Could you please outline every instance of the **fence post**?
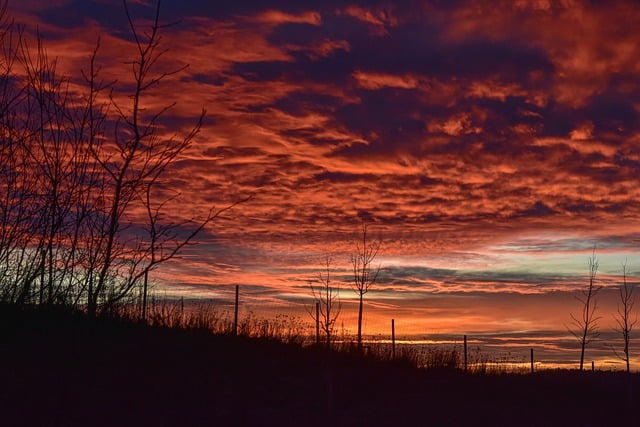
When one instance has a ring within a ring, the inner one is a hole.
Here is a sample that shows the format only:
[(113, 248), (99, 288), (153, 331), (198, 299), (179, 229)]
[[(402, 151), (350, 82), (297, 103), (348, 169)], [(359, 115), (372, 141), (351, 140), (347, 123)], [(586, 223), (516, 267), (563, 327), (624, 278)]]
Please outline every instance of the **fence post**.
[(530, 360), (531, 366), (530, 364), (531, 370), (532, 375), (534, 372), (534, 351), (532, 347), (530, 350)]
[(235, 290), (235, 298), (234, 319), (234, 335), (237, 336), (238, 334), (238, 316), (239, 296), (239, 285), (236, 285)]
[(316, 344), (320, 345), (320, 307), (319, 302), (316, 302), (315, 308), (316, 310)]
[(591, 369), (593, 373), (595, 370), (595, 364), (593, 360), (591, 363)]
[(468, 370), (468, 360), (467, 341), (467, 335), (464, 335), (464, 372), (466, 373)]
[(185, 326), (184, 303), (184, 297), (181, 297), (180, 302), (180, 321), (179, 319), (180, 324), (179, 327), (183, 327)]
[(391, 334), (392, 340), (392, 360), (395, 360), (395, 353), (396, 355), (395, 348), (395, 320), (393, 319), (391, 319), (391, 323), (392, 335)]

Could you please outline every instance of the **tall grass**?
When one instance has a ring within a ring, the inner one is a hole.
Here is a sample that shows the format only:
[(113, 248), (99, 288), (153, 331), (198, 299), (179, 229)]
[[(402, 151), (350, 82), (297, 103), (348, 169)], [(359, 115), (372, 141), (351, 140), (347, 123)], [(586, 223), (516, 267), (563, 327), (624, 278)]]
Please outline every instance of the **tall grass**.
[[(236, 333), (234, 322), (228, 312), (218, 310), (207, 303), (190, 304), (186, 305), (183, 300), (172, 301), (166, 300), (152, 300), (147, 318), (147, 323), (152, 326), (189, 330), (203, 330), (219, 335), (232, 335)], [(280, 314), (271, 319), (257, 317), (252, 311), (238, 320), (237, 335), (252, 338), (279, 341), (285, 343), (303, 345), (308, 339), (307, 326), (299, 317)]]
[(177, 329), (202, 330), (210, 331), (215, 334), (229, 334), (233, 332), (233, 324), (225, 313), (220, 312), (214, 308), (207, 304), (201, 303), (185, 307), (184, 300), (173, 301), (163, 300), (158, 301), (152, 300), (147, 318), (147, 323), (152, 326), (165, 327)]
[[(446, 346), (411, 344), (401, 344), (395, 346), (395, 357), (390, 343), (378, 343), (374, 341), (366, 343), (360, 351), (365, 356), (379, 360), (388, 361), (409, 365), (427, 371), (465, 371), (464, 360), (464, 353), (458, 345)], [(470, 374), (488, 375), (514, 373), (526, 373), (530, 372), (528, 363), (523, 359), (519, 359), (508, 352), (491, 355), (482, 351), (480, 347), (470, 349), (467, 355), (467, 363), (466, 372)], [(335, 349), (341, 352), (354, 352), (358, 351), (355, 341), (342, 341), (336, 344)]]
[[(146, 323), (151, 326), (185, 330), (195, 330), (204, 331), (217, 335), (237, 335), (241, 337), (273, 341), (302, 346), (310, 346), (316, 344), (316, 338), (309, 323), (296, 316), (280, 314), (272, 318), (260, 318), (250, 311), (238, 320), (237, 332), (230, 312), (219, 310), (207, 303), (186, 303), (182, 300), (154, 299), (150, 303)], [(396, 345), (394, 354), (390, 343), (373, 340), (364, 342), (363, 346), (359, 347), (354, 337), (343, 332), (335, 335), (330, 347), (333, 352), (353, 355), (379, 361), (408, 365), (426, 371), (465, 371), (463, 352), (459, 345), (445, 346), (410, 344), (405, 343)], [(467, 357), (466, 373), (483, 375), (530, 372), (525, 360), (516, 358), (509, 353), (503, 353), (491, 355), (482, 351), (480, 347), (470, 348)], [(109, 316), (138, 322), (139, 309), (132, 305), (123, 304)], [(327, 345), (322, 341), (321, 346)]]

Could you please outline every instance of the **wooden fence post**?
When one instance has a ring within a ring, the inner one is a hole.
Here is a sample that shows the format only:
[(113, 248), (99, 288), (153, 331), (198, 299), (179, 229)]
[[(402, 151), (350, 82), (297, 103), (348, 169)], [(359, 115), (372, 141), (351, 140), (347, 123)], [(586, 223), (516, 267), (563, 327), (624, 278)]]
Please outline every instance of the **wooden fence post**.
[(395, 347), (395, 320), (391, 318), (392, 339), (392, 360), (395, 360), (395, 354), (396, 356)]
[(239, 297), (239, 285), (236, 285), (235, 290), (235, 298), (234, 319), (234, 335), (237, 336), (238, 334), (238, 317)]
[(180, 302), (180, 321), (179, 319), (180, 324), (179, 327), (184, 327), (185, 325), (184, 305), (184, 297), (181, 297)]
[(320, 345), (320, 307), (319, 302), (316, 302), (316, 307), (315, 305), (316, 313), (316, 344)]
[(530, 363), (531, 373), (534, 373), (534, 351), (532, 347), (530, 350)]
[(467, 335), (464, 335), (464, 372), (466, 373), (468, 370), (468, 359), (467, 340)]

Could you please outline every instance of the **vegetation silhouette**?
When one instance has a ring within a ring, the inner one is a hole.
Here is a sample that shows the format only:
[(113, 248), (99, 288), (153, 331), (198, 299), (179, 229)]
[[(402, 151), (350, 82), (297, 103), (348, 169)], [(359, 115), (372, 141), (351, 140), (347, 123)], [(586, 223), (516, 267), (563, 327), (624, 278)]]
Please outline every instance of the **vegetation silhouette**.
[(317, 281), (309, 283), (315, 306), (306, 308), (309, 314), (316, 325), (319, 344), (319, 340), (320, 330), (324, 334), (326, 347), (330, 347), (334, 336), (335, 328), (341, 309), (341, 303), (339, 295), (340, 288), (338, 284), (334, 284), (331, 277), (331, 257), (327, 255), (324, 260), (323, 270), (318, 275)]
[(600, 317), (596, 316), (596, 310), (598, 306), (597, 296), (602, 287), (595, 284), (596, 276), (598, 271), (599, 263), (595, 253), (595, 247), (591, 256), (588, 259), (588, 274), (589, 280), (587, 288), (581, 291), (581, 294), (575, 298), (581, 303), (581, 312), (579, 316), (575, 316), (572, 312), (570, 315), (574, 329), (569, 329), (581, 346), (579, 368), (582, 372), (584, 366), (585, 352), (586, 346), (599, 336), (598, 323)]
[(362, 328), (363, 314), (364, 296), (376, 282), (380, 270), (380, 266), (375, 266), (374, 262), (377, 256), (381, 246), (381, 239), (371, 239), (368, 233), (368, 225), (365, 218), (362, 218), (361, 227), (361, 238), (356, 243), (355, 252), (351, 257), (351, 262), (353, 270), (353, 278), (352, 289), (358, 296), (358, 308), (357, 339), (358, 346), (362, 348)]
[[(586, 425), (637, 425), (638, 415), (632, 400), (627, 407), (628, 390), (638, 390), (640, 374), (619, 372), (540, 371), (533, 374), (480, 371), (464, 373), (457, 352), (444, 350), (434, 354), (431, 367), (419, 367), (412, 363), (410, 350), (400, 350), (394, 361), (385, 353), (359, 352), (357, 344), (338, 346), (331, 351), (333, 396), (331, 412), (327, 410), (324, 365), (327, 353), (325, 344), (305, 346), (295, 339), (284, 342), (278, 337), (292, 337), (286, 322), (269, 329), (257, 322), (246, 322), (246, 335), (233, 335), (228, 323), (212, 312), (188, 314), (177, 305), (151, 306), (149, 318), (155, 319), (155, 326), (122, 316), (104, 314), (91, 318), (85, 312), (64, 310), (49, 306), (0, 305), (0, 337), (4, 346), (0, 356), (0, 423), (10, 426), (63, 425), (67, 426), (188, 425), (334, 426), (441, 425), (547, 426)], [(212, 333), (210, 321), (227, 332)]]
[(627, 262), (622, 263), (623, 280), (619, 290), (619, 300), (617, 306), (617, 311), (614, 317), (617, 325), (616, 331), (620, 333), (622, 337), (623, 347), (622, 352), (618, 351), (615, 347), (612, 347), (615, 355), (624, 362), (628, 373), (630, 372), (630, 347), (632, 332), (637, 322), (637, 315), (634, 315), (635, 297), (635, 284), (627, 282)]
[[(380, 267), (374, 265), (381, 241), (369, 238), (366, 222), (352, 258), (353, 288), (359, 298), (357, 342), (342, 341), (332, 346), (305, 345), (304, 327), (294, 318), (259, 319), (249, 314), (236, 325), (210, 307), (188, 312), (182, 305), (149, 303), (149, 275), (155, 268), (176, 256), (206, 225), (244, 198), (221, 209), (212, 208), (199, 219), (169, 220), (166, 208), (174, 199), (160, 186), (167, 171), (189, 147), (201, 128), (204, 111), (181, 137), (167, 138), (161, 135), (162, 116), (173, 107), (172, 103), (152, 111), (142, 107), (148, 94), (183, 67), (160, 71), (155, 67), (167, 52), (162, 47), (159, 1), (148, 31), (139, 31), (125, 1), (124, 10), (134, 43), (128, 83), (104, 78), (99, 64), (100, 40), (78, 79), (58, 74), (55, 59), (49, 57), (43, 39), (29, 45), (23, 30), (6, 17), (6, 2), (0, 3), (0, 81), (0, 182), (2, 198), (0, 207), (0, 421), (2, 425), (110, 426), (115, 425), (398, 425), (424, 423), (439, 425), (598, 425), (639, 422), (631, 404), (640, 376), (629, 373), (629, 335), (631, 328), (632, 289), (621, 291), (620, 331), (624, 334), (627, 374), (600, 371), (586, 375), (565, 371), (546, 371), (529, 375), (493, 371), (480, 354), (465, 375), (457, 348), (420, 350), (402, 345), (391, 359), (386, 347), (370, 346), (366, 354), (362, 351), (363, 297), (376, 282)], [(599, 287), (594, 284), (598, 266), (595, 252), (589, 262), (589, 286), (584, 295), (582, 316), (574, 317), (581, 349), (580, 370), (584, 360), (585, 347), (596, 334), (595, 299)], [(337, 316), (327, 263), (321, 319), (328, 344)], [(82, 80), (80, 96), (69, 88)]]
[(241, 198), (223, 208), (212, 207), (198, 218), (171, 217), (169, 205), (175, 197), (166, 186), (167, 171), (192, 144), (201, 127), (205, 112), (194, 118), (194, 124), (181, 135), (163, 135), (165, 115), (175, 106), (172, 102), (154, 108), (150, 101), (159, 85), (187, 67), (167, 65), (161, 35), (166, 26), (160, 22), (160, 1), (156, 5), (148, 28), (139, 28), (125, 0), (123, 16), (130, 28), (132, 44), (124, 70), (128, 77), (104, 76), (100, 64), (100, 38), (87, 60), (87, 67), (74, 77), (58, 72), (56, 59), (49, 57), (44, 40), (38, 35), (34, 47), (21, 26), (12, 22), (7, 14), (7, 1), (0, 2), (0, 194), (0, 301), (22, 304), (62, 305), (83, 308), (92, 316), (112, 310), (120, 303), (139, 304), (140, 316), (145, 319), (150, 272), (174, 257), (212, 221), (227, 210), (249, 198)]

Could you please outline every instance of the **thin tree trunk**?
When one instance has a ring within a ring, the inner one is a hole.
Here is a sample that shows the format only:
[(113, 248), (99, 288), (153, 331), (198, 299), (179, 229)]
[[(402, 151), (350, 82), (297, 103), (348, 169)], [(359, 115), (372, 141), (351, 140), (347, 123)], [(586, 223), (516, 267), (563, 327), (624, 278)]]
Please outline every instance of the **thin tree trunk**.
[(630, 369), (629, 350), (629, 338), (627, 337), (625, 337), (625, 350), (626, 365), (627, 373), (630, 373)]
[(583, 369), (584, 359), (585, 352), (586, 338), (586, 329), (584, 334), (583, 337), (581, 345), (580, 368), (579, 366), (580, 371), (584, 370)]
[(141, 312), (141, 318), (143, 322), (146, 322), (147, 314), (147, 306), (148, 284), (148, 270), (146, 270), (144, 274), (143, 289), (142, 305)]
[(357, 338), (358, 348), (362, 348), (362, 329), (363, 307), (363, 294), (361, 291), (359, 294), (359, 304), (358, 325), (358, 329)]

